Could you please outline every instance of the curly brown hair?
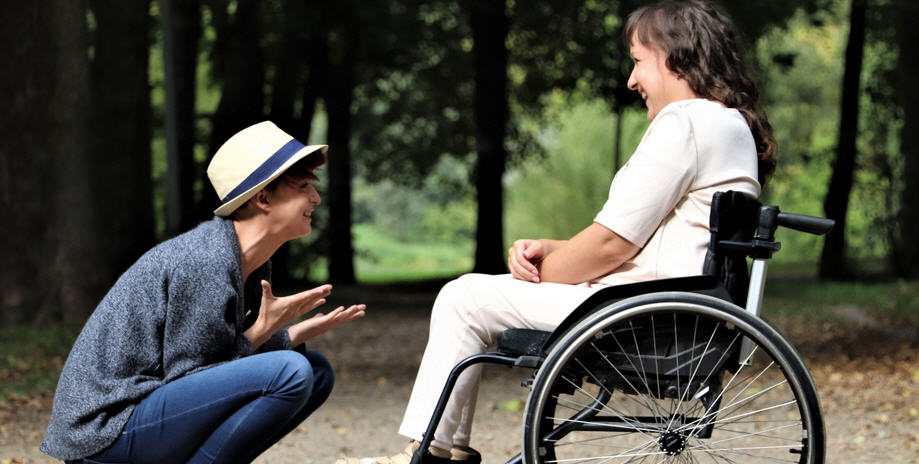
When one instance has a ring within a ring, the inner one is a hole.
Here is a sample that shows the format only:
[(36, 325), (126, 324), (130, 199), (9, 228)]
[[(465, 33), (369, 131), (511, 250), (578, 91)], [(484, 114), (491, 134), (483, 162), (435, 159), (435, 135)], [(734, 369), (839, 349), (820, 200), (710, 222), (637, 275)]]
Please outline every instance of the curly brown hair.
[(758, 103), (758, 90), (747, 74), (746, 67), (739, 51), (736, 35), (728, 20), (709, 4), (700, 0), (684, 0), (680, 1), (665, 1), (640, 8), (631, 13), (623, 30), (626, 46), (630, 46), (633, 35), (642, 45), (655, 47), (667, 54), (666, 64), (669, 69), (687, 81), (692, 91), (701, 97), (720, 102), (741, 112), (750, 127), (756, 146), (759, 162), (759, 182), (763, 186), (774, 172), (776, 164), (775, 155), (776, 144), (771, 126), (764, 112)]

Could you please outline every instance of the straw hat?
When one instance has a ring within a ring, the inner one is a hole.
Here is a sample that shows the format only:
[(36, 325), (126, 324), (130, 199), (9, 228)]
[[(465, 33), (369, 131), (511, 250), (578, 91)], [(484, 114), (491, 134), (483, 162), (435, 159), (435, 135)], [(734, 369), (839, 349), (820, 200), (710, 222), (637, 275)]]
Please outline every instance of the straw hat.
[(207, 169), (207, 174), (222, 203), (214, 212), (217, 216), (226, 216), (230, 214), (279, 176), (287, 169), (301, 159), (317, 151), (326, 153), (328, 145), (304, 145), (269, 121), (264, 121), (242, 130), (231, 137), (218, 149)]

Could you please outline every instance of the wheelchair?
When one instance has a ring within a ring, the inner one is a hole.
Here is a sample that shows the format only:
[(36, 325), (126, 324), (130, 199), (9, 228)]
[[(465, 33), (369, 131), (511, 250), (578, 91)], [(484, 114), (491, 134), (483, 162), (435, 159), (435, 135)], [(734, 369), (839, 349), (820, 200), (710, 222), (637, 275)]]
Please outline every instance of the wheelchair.
[(834, 226), (833, 220), (781, 212), (741, 193), (729, 191), (714, 194), (710, 218), (711, 238), (701, 275), (602, 288), (582, 303), (552, 332), (513, 328), (502, 332), (496, 351), (470, 356), (456, 365), (447, 381), (418, 452), (413, 456), (412, 464), (421, 464), (459, 374), (472, 364), (487, 363), (535, 369), (523, 385), (531, 389), (524, 409), (521, 453), (509, 460), (509, 464), (565, 463), (758, 462), (823, 463), (825, 456), (825, 429), (816, 388), (806, 366), (794, 347), (771, 325), (757, 317), (761, 304), (768, 260), (781, 248), (774, 236), (778, 226), (823, 235)]

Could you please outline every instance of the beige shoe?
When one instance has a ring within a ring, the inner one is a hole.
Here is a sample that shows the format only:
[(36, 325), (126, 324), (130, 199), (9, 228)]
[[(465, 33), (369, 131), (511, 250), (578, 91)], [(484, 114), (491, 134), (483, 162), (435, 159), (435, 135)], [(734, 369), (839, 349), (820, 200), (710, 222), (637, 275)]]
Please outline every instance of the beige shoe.
[[(352, 458), (343, 458), (336, 461), (335, 464), (410, 464), (413, 454), (417, 451), (420, 446), (419, 442), (413, 440), (408, 445), (401, 453), (392, 456), (384, 457)], [(424, 458), (426, 464), (430, 462), (431, 464), (449, 462), (451, 457), (451, 452), (434, 447), (430, 447)]]

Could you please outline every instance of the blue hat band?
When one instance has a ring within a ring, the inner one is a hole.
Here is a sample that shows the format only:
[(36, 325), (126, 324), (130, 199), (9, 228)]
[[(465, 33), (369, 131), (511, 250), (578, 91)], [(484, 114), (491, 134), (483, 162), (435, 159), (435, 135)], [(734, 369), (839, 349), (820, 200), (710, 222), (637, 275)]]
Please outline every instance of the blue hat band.
[(267, 159), (239, 184), (222, 199), (222, 203), (225, 204), (250, 189), (256, 186), (267, 179), (289, 160), (292, 156), (305, 147), (302, 143), (295, 139), (291, 139)]

